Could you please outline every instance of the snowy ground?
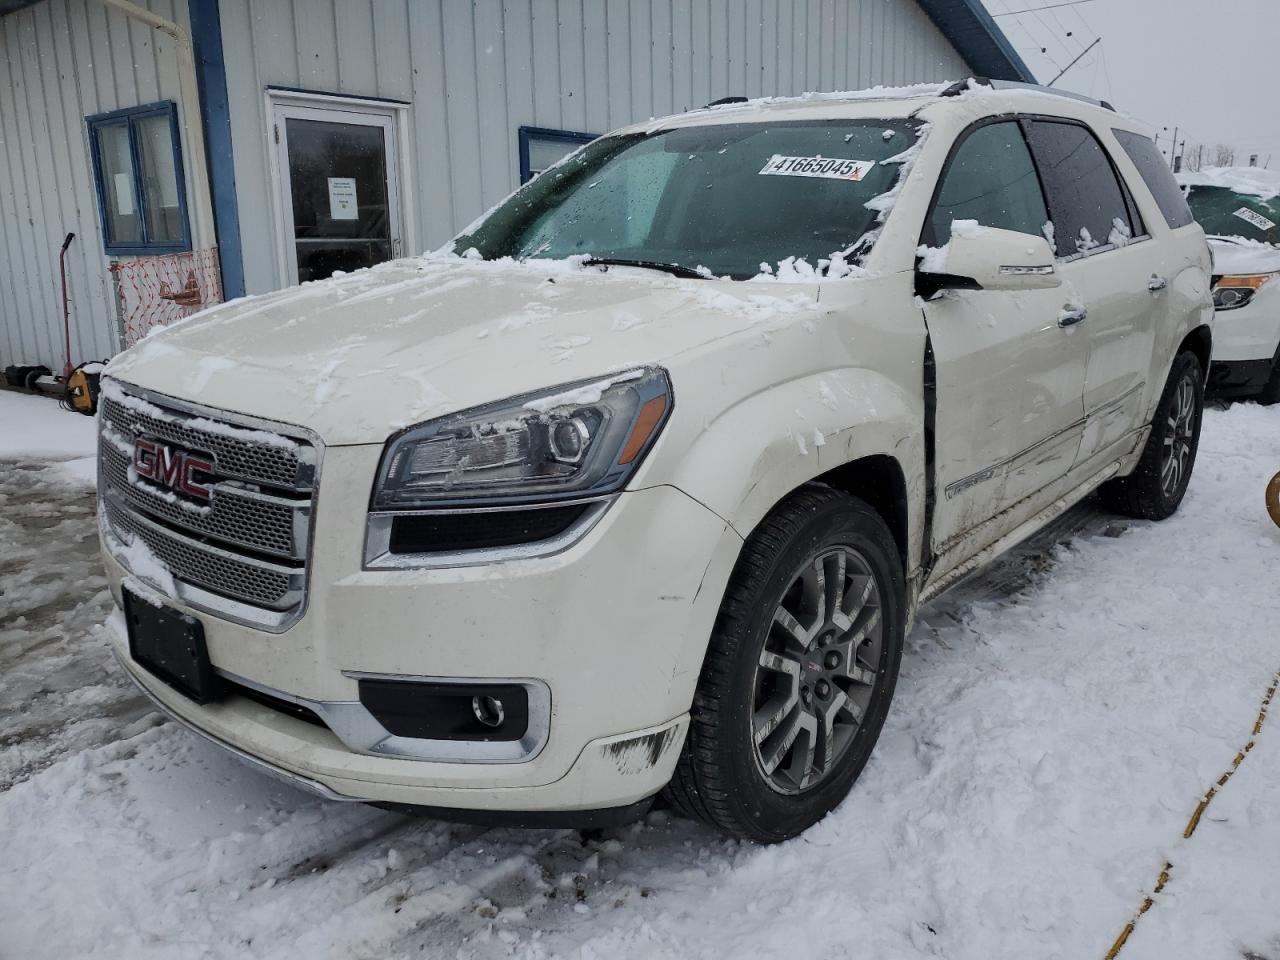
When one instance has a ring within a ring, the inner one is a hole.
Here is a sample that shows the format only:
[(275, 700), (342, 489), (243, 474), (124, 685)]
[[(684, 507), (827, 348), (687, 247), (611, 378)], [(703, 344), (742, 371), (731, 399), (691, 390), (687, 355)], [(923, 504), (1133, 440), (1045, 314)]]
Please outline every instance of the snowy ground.
[(1197, 472), (1181, 514), (1161, 525), (1119, 521), (1086, 504), (1007, 559), (924, 609), (908, 643), (897, 700), (875, 756), (847, 802), (807, 836), (771, 849), (738, 844), (662, 812), (633, 827), (604, 832), (484, 830), (316, 800), (254, 773), (150, 711), (113, 667), (97, 630), (110, 604), (95, 562), (91, 491), (54, 458), (86, 454), (88, 421), (41, 401), (0, 393), (0, 957), (299, 957), (786, 957), (1102, 958), (1170, 862), (1170, 878), (1119, 957), (1280, 960), (1280, 704), (1189, 840), (1181, 838), (1191, 810), (1250, 738), (1262, 698), (1280, 668), (1280, 534), (1262, 509), (1262, 488), (1280, 465), (1280, 410), (1245, 405), (1208, 413)]

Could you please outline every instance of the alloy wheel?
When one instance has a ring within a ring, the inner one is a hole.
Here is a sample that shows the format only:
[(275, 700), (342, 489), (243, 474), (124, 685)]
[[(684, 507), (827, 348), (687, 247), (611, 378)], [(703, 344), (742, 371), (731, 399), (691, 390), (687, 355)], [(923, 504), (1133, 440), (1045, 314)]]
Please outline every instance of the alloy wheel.
[(1161, 488), (1167, 498), (1175, 498), (1186, 475), (1194, 444), (1196, 423), (1195, 384), (1188, 374), (1182, 378), (1178, 384), (1167, 417), (1161, 465)]
[(752, 725), (752, 737), (757, 766), (772, 789), (785, 794), (797, 794), (815, 787), (834, 771), (855, 737), (874, 696), (879, 677), (883, 637), (879, 588), (866, 559), (853, 547), (839, 546), (822, 553), (798, 569), (773, 614), (755, 671)]

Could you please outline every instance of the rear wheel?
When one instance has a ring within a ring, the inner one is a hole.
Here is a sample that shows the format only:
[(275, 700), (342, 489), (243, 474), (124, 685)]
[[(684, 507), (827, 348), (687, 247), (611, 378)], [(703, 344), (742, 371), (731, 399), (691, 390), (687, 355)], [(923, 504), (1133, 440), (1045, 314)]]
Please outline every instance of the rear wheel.
[(723, 601), (693, 704), (690, 731), (667, 796), (676, 808), (733, 836), (773, 843), (796, 835), (821, 818), (845, 797), (870, 755), (889, 709), (901, 656), (905, 596), (901, 562), (891, 534), (879, 515), (862, 501), (819, 484), (809, 484), (777, 508), (747, 540)]
[(1138, 466), (1129, 476), (1110, 481), (1101, 488), (1100, 493), (1106, 503), (1119, 512), (1141, 519), (1162, 520), (1176, 512), (1185, 494), (1195, 462), (1203, 412), (1204, 380), (1200, 361), (1194, 353), (1187, 351), (1176, 357), (1157, 408), (1151, 431)]

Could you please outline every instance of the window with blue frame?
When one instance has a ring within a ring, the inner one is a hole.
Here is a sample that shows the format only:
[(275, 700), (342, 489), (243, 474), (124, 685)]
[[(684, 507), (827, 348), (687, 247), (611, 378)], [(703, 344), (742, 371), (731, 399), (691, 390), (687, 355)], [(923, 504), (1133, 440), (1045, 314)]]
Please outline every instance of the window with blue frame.
[(519, 140), (520, 182), (525, 183), (582, 145), (596, 139), (598, 135), (546, 128), (520, 126), (518, 130)]
[(105, 249), (108, 254), (141, 254), (189, 251), (191, 247), (176, 106), (171, 100), (102, 114), (86, 118)]

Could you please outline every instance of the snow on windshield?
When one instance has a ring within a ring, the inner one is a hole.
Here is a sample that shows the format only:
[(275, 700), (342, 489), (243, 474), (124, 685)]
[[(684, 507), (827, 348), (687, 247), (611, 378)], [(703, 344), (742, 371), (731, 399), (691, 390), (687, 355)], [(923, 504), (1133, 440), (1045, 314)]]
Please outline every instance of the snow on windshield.
[(920, 124), (907, 120), (846, 120), (774, 121), (693, 126), (604, 137), (531, 182), (456, 243), (457, 252), (473, 250), (484, 259), (565, 259), (576, 256), (635, 263), (672, 272), (749, 279), (761, 274), (812, 279), (816, 272), (849, 275), (872, 246), (877, 225), (885, 218), (915, 151)]

